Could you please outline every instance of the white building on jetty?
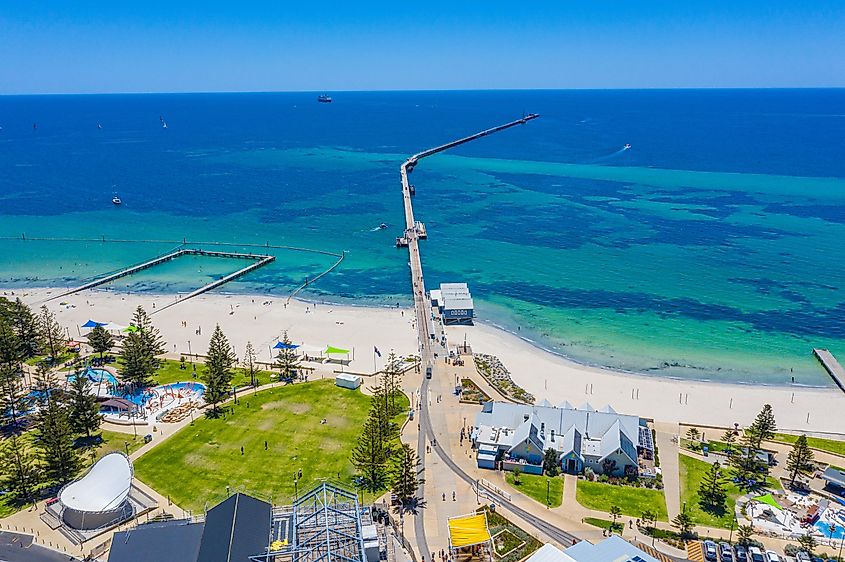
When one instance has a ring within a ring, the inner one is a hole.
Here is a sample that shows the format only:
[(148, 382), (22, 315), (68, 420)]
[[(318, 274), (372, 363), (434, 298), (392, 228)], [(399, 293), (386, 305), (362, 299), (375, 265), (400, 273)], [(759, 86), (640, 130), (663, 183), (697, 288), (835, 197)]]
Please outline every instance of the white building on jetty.
[(544, 452), (550, 448), (557, 452), (561, 468), (564, 472), (578, 474), (588, 467), (598, 474), (606, 474), (614, 476), (635, 475), (639, 473), (639, 458), (652, 459), (654, 450), (652, 435), (645, 419), (630, 415), (618, 414), (609, 406), (597, 410), (587, 403), (575, 408), (567, 401), (555, 407), (545, 400), (538, 405), (517, 404), (502, 402), (487, 402), (476, 418), (472, 438), (477, 454), (478, 467), (494, 469), (499, 465), (506, 470), (517, 468), (526, 473), (541, 474)]
[(470, 292), (466, 283), (442, 283), (439, 290), (434, 290), (430, 291), (430, 297), (432, 302), (432, 306), (437, 308), (443, 319), (444, 324), (465, 324), (472, 325), (474, 314), (474, 303)]

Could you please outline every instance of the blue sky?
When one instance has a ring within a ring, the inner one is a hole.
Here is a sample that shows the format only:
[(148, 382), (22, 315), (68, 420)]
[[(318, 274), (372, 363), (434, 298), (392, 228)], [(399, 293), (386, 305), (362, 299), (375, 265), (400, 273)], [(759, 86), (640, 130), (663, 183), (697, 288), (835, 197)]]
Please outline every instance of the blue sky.
[(845, 0), (766, 1), (534, 0), (371, 1), (271, 2), (168, 1), (0, 0), (0, 93), (237, 91), (540, 88), (736, 87), (845, 87)]

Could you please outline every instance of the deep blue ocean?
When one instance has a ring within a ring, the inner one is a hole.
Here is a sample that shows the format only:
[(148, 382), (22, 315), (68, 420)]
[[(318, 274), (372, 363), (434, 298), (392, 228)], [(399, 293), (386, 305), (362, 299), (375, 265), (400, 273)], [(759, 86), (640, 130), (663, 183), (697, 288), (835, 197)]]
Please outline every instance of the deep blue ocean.
[[(304, 297), (367, 304), (408, 303), (407, 255), (392, 245), (403, 226), (398, 166), (409, 154), (532, 112), (542, 114), (538, 120), (426, 160), (414, 172), (416, 215), (428, 226), (429, 238), (422, 247), (427, 284), (467, 280), (477, 302), (477, 316), (576, 360), (657, 375), (755, 383), (831, 384), (811, 355), (812, 347), (828, 347), (845, 360), (845, 90), (641, 90), (633, 91), (534, 91), (333, 93), (333, 104), (317, 104), (315, 93), (25, 96), (0, 96), (0, 286), (66, 286), (170, 250), (180, 241), (231, 243), (233, 249), (249, 250), (246, 244), (287, 245), (348, 253), (341, 267), (319, 281)], [(284, 294), (333, 263), (328, 255), (272, 249), (278, 262), (225, 287), (225, 291)], [(237, 268), (227, 260), (190, 258), (119, 281), (114, 288), (163, 292), (187, 291)], [(32, 240), (37, 237), (99, 239), (106, 241)], [(110, 202), (116, 192), (124, 202), (118, 208)]]

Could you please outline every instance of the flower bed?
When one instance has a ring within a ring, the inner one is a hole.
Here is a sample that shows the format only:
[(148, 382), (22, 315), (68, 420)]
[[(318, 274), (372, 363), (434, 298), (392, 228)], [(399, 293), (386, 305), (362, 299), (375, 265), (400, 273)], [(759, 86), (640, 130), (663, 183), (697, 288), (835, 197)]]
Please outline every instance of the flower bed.
[(517, 401), (530, 404), (535, 403), (535, 397), (514, 383), (509, 372), (497, 357), (485, 354), (475, 354), (474, 359), (478, 372), (495, 388), (507, 396)]

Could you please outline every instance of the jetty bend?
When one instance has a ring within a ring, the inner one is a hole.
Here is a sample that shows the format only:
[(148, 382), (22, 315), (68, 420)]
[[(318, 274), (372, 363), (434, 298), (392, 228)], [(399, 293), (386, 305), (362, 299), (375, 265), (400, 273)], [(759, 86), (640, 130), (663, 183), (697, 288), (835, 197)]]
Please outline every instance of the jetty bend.
[[(408, 176), (420, 160), (471, 141), (536, 119), (539, 114), (530, 114), (521, 118), (415, 154), (403, 163), (400, 168), (406, 229), (403, 236), (397, 239), (397, 246), (408, 247), (409, 261), (421, 360), (421, 364), (426, 371), (430, 367), (432, 371), (432, 380), (423, 375), (420, 391), (421, 411), (417, 453), (424, 472), (426, 441), (434, 443), (433, 450), (457, 477), (474, 486), (478, 486), (477, 482), (436, 446), (436, 433), (429, 414), (428, 397), (430, 383), (448, 386), (449, 376), (443, 367), (436, 362), (439, 353), (449, 355), (443, 339), (436, 337), (431, 320), (430, 299), (426, 298), (425, 286), (418, 241), (427, 235), (423, 223), (416, 222), (411, 201), (416, 189), (408, 181)], [(571, 544), (576, 537), (515, 505), (503, 496), (495, 495), (498, 504), (514, 513), (561, 544)], [(416, 516), (415, 521), (415, 533), (420, 553), (424, 556), (430, 552), (425, 535), (423, 516)], [(421, 482), (419, 491), (422, 495), (424, 486)], [(437, 428), (442, 435), (443, 429)]]

